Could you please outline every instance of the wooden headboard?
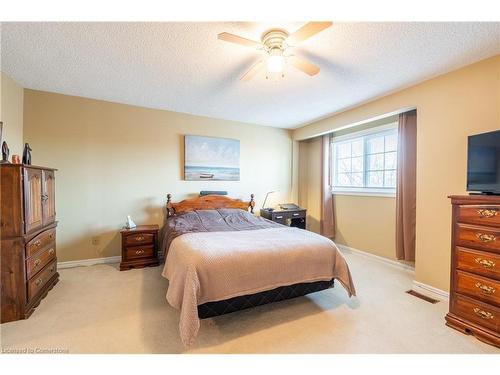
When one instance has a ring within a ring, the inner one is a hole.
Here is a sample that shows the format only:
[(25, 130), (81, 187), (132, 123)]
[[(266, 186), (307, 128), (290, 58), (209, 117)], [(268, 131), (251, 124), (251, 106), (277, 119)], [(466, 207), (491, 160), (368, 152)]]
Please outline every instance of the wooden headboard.
[(167, 218), (175, 214), (196, 210), (206, 210), (224, 208), (234, 208), (248, 210), (253, 214), (255, 205), (254, 194), (250, 195), (250, 201), (243, 201), (239, 199), (235, 199), (219, 195), (207, 195), (189, 199), (183, 200), (177, 203), (173, 203), (171, 199), (172, 195), (167, 193)]

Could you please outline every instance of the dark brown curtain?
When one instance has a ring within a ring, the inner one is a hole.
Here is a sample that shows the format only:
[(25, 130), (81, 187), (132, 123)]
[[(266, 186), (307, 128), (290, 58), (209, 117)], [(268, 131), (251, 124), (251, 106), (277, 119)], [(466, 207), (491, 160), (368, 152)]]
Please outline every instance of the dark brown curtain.
[(335, 234), (335, 229), (333, 207), (333, 199), (331, 191), (330, 178), (330, 153), (331, 135), (327, 134), (322, 136), (321, 184), (321, 216), (320, 229), (323, 236), (330, 238), (334, 238)]
[(417, 131), (417, 116), (416, 109), (399, 115), (398, 134), (397, 177), (396, 200), (396, 258), (402, 260), (411, 261), (415, 260), (416, 215), (416, 153)]

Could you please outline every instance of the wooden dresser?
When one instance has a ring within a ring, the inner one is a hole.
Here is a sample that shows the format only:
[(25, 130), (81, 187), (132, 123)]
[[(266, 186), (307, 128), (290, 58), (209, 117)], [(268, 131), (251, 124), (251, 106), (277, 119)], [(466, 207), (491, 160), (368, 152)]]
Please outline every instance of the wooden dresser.
[(1, 183), (0, 196), (1, 212), (0, 219), (1, 255), (1, 323), (28, 318), (41, 301), (58, 281), (56, 249), (55, 175), (55, 169), (19, 164), (1, 164)]
[(500, 196), (491, 196), (472, 195), (468, 196), (450, 196), (453, 207), (452, 222), (452, 243), (450, 301), (449, 312), (446, 317), (446, 324), (466, 334), (472, 334), (482, 341), (500, 347)]

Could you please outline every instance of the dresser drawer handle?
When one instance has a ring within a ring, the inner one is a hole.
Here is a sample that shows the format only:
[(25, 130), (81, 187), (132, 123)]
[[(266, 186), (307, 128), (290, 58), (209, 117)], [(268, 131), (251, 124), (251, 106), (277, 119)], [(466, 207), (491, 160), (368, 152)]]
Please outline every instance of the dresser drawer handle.
[(481, 242), (488, 243), (496, 240), (496, 236), (489, 234), (480, 233), (476, 233), (476, 236)]
[(142, 241), (146, 238), (145, 237), (141, 235), (142, 236), (136, 236), (135, 239), (137, 241)]
[(276, 219), (281, 219), (284, 217), (282, 216), (276, 216)]
[(49, 235), (49, 239), (53, 239), (54, 237), (54, 233), (50, 233)]
[(34, 262), (34, 267), (38, 267), (41, 263), (41, 260), (40, 259), (36, 259)]
[(475, 262), (480, 265), (484, 268), (488, 268), (487, 269), (495, 267), (496, 264), (493, 261), (481, 258), (475, 258)]
[(490, 218), (496, 216), (497, 216), (498, 212), (496, 209), (478, 209), (477, 212), (481, 218)]
[(55, 266), (53, 266), (55, 265), (51, 266), (50, 271), (51, 273), (55, 271)]
[(38, 286), (43, 282), (42, 278), (38, 278), (35, 282), (35, 285)]
[(297, 213), (293, 213), (293, 216), (298, 216), (301, 214)]
[(36, 247), (39, 247), (41, 245), (41, 241), (39, 240), (36, 241), (32, 244)]
[(478, 283), (475, 284), (475, 287), (481, 290), (482, 293), (487, 294), (491, 294), (495, 293), (496, 289), (494, 287), (483, 284), (478, 282)]
[(479, 308), (474, 308), (473, 310), (475, 314), (483, 319), (493, 319), (494, 317), (494, 315), (492, 313), (484, 311)]
[(55, 252), (54, 248), (51, 248), (48, 252), (49, 255), (53, 255)]
[(143, 250), (138, 250), (134, 253), (137, 255), (143, 254), (145, 251)]

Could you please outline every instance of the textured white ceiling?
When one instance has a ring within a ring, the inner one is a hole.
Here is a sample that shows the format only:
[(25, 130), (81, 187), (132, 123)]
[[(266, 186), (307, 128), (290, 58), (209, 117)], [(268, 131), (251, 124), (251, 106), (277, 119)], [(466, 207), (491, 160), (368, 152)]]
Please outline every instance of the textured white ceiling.
[(309, 59), (322, 68), (318, 76), (310, 77), (288, 66), (284, 80), (270, 81), (260, 76), (247, 83), (239, 81), (239, 77), (260, 57), (258, 51), (217, 40), (217, 34), (224, 31), (259, 40), (261, 33), (270, 27), (282, 27), (292, 32), (304, 23), (192, 23), (2, 23), (1, 70), (25, 87), (35, 89), (218, 118), (279, 127), (293, 128), (397, 89), (500, 53), (500, 23), (337, 23), (303, 43), (294, 53)]

